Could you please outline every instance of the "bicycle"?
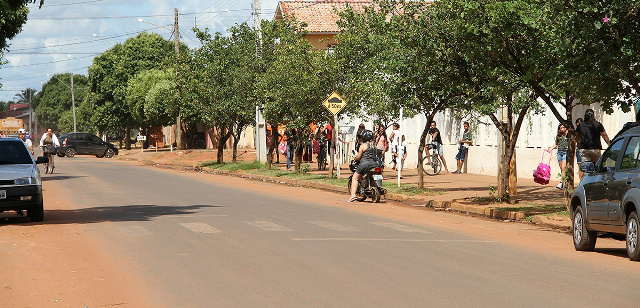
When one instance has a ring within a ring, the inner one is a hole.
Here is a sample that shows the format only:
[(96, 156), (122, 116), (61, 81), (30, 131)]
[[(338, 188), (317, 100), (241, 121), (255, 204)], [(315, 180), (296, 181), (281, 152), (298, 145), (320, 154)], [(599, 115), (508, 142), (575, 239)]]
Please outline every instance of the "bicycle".
[(48, 157), (48, 161), (45, 165), (45, 174), (53, 174), (53, 171), (55, 167), (54, 160), (55, 155), (57, 151), (56, 147), (52, 146), (53, 145), (49, 146), (43, 145), (45, 146), (42, 146), (43, 150), (43, 154), (47, 156)]
[(440, 173), (442, 168), (442, 163), (436, 149), (435, 145), (431, 143), (427, 145), (427, 155), (431, 157), (431, 162), (429, 165), (428, 159), (424, 166), (424, 170), (428, 175), (432, 176), (436, 175)]

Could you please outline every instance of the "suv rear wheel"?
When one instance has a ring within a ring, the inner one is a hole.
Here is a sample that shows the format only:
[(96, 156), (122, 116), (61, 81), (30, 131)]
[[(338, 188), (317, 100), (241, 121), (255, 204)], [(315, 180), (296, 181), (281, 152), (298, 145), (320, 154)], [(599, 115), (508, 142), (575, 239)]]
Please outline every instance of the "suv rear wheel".
[(74, 157), (76, 153), (77, 152), (75, 148), (71, 147), (70, 147), (68, 148), (67, 148), (65, 153), (67, 157)]
[(593, 251), (595, 247), (597, 236), (597, 232), (593, 231), (589, 231), (586, 227), (583, 211), (581, 206), (577, 206), (574, 212), (573, 219), (573, 238), (574, 246), (577, 251)]
[(107, 148), (105, 152), (104, 157), (108, 158), (112, 158), (114, 155), (114, 150), (110, 148)]
[(639, 220), (636, 212), (632, 212), (629, 216), (627, 220), (626, 243), (627, 253), (631, 261), (640, 261), (640, 247), (638, 241)]

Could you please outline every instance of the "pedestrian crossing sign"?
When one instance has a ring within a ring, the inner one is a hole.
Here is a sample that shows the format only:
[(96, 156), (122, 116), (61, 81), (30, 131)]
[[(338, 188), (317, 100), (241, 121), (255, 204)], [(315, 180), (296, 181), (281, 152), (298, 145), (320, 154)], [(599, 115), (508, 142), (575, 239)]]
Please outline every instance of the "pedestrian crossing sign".
[(346, 101), (335, 91), (334, 91), (323, 101), (323, 106), (334, 115), (336, 115), (345, 107), (346, 103)]

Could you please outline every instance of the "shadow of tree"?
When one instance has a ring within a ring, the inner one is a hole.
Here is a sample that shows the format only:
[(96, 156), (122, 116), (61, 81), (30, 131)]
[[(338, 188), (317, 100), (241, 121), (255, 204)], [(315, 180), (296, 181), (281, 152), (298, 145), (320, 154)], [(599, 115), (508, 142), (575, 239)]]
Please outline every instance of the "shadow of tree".
[[(150, 205), (122, 205), (120, 206), (104, 206), (67, 210), (55, 209), (49, 210), (45, 209), (45, 221), (38, 223), (29, 223), (29, 225), (38, 224), (87, 224), (105, 222), (140, 221), (147, 221), (157, 217), (179, 215), (187, 215), (199, 213), (199, 209), (221, 207), (223, 206), (205, 205), (176, 205), (172, 206)], [(29, 217), (16, 215), (15, 212), (4, 212), (0, 218), (0, 226), (11, 224), (26, 223), (30, 221)]]

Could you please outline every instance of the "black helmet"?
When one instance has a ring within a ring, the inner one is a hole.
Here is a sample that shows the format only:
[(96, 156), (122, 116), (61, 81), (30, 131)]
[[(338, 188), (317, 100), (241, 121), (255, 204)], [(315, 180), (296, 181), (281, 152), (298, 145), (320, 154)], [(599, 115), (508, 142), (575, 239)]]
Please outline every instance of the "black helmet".
[(373, 134), (370, 130), (364, 129), (360, 134), (362, 143), (363, 142), (367, 142), (373, 139), (374, 135)]

